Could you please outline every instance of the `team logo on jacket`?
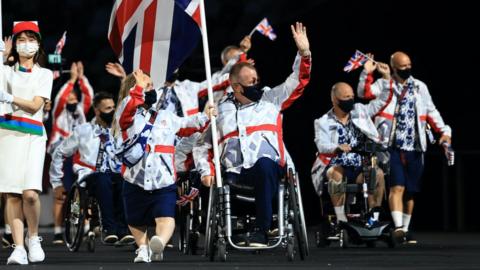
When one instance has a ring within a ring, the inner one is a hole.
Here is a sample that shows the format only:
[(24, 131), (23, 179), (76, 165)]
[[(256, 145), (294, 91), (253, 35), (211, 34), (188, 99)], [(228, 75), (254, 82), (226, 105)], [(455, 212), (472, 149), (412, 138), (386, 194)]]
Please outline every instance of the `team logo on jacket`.
[(161, 120), (160, 123), (162, 127), (167, 127), (167, 121), (165, 120)]

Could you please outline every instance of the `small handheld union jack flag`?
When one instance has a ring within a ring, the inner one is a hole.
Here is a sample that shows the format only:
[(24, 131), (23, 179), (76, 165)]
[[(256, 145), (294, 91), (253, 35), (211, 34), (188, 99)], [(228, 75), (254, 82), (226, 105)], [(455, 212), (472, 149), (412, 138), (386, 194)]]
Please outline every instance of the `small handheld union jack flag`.
[[(64, 45), (65, 47), (66, 39), (66, 32), (65, 30), (60, 40), (57, 42), (56, 47), (54, 53), (54, 54), (61, 55)], [(54, 80), (60, 77), (60, 71), (56, 70), (53, 73), (53, 78)]]
[(188, 194), (181, 195), (179, 200), (176, 201), (176, 204), (181, 206), (185, 206), (187, 203), (191, 202), (198, 196), (199, 192), (200, 191), (196, 188), (193, 188), (193, 186)]
[(358, 50), (356, 50), (355, 53), (349, 60), (345, 66), (343, 70), (348, 73), (349, 72), (358, 68), (364, 65), (369, 59), (367, 56)]
[(266, 36), (271, 40), (275, 40), (277, 36), (276, 35), (274, 32), (272, 27), (268, 21), (267, 18), (265, 18), (251, 31), (250, 36), (254, 34), (255, 31), (257, 31)]

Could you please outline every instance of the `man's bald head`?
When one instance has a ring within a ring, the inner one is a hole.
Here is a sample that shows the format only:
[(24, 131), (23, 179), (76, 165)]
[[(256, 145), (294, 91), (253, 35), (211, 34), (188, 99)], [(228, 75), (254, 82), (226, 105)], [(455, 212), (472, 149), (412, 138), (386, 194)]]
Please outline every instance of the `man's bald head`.
[(331, 93), (331, 99), (334, 110), (337, 114), (340, 110), (341, 111), (348, 114), (351, 110), (353, 108), (354, 102), (354, 93), (352, 87), (348, 84), (344, 82), (337, 82), (332, 86)]
[(352, 88), (348, 83), (342, 82), (336, 82), (332, 87), (331, 92), (332, 101), (333, 103), (335, 97), (337, 99), (344, 100), (349, 99), (354, 97), (354, 93)]
[(411, 62), (410, 58), (406, 53), (399, 51), (398, 51), (391, 55), (390, 62), (391, 67), (396, 69), (400, 69), (411, 68)]

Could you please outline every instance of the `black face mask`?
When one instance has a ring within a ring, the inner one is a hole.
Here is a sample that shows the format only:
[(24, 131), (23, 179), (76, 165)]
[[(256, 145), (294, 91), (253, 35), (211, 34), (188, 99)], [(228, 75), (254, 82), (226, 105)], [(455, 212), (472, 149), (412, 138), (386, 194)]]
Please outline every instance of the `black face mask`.
[(250, 100), (254, 102), (256, 102), (261, 99), (262, 96), (264, 91), (260, 88), (259, 84), (257, 82), (257, 84), (250, 86), (245, 86), (241, 84), (240, 84), (244, 90), (243, 95), (244, 96)]
[(353, 98), (345, 100), (338, 100), (338, 105), (341, 110), (346, 113), (349, 113), (353, 108), (355, 103)]
[(114, 114), (114, 110), (111, 110), (113, 111), (107, 113), (103, 112), (100, 112), (100, 118), (109, 126), (110, 126), (113, 120)]
[(156, 102), (157, 100), (157, 96), (156, 89), (155, 91), (154, 89), (147, 92), (145, 92), (145, 99), (144, 103), (149, 106), (150, 106)]
[(66, 104), (66, 107), (67, 111), (72, 112), (70, 113), (74, 113), (76, 111), (78, 103), (74, 103), (72, 104)]
[(411, 75), (411, 69), (409, 68), (405, 69), (397, 69), (396, 72), (399, 77), (404, 80), (407, 80)]

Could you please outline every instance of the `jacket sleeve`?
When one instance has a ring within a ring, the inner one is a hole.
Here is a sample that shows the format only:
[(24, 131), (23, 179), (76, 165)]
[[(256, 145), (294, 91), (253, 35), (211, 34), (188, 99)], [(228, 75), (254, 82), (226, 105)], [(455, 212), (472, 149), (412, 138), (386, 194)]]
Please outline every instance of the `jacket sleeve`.
[(181, 137), (187, 137), (197, 132), (203, 132), (209, 124), (209, 119), (206, 114), (202, 112), (203, 113), (198, 113), (190, 116), (184, 117), (179, 117), (172, 113), (171, 114), (174, 120), (173, 122), (175, 126), (176, 124), (177, 135)]
[(393, 95), (392, 80), (379, 79), (376, 83), (378, 83), (378, 88), (380, 91), (378, 95), (378, 98), (376, 98), (372, 100), (367, 104), (366, 105), (358, 103), (358, 106), (363, 107), (370, 118), (374, 117), (377, 114), (382, 111), (385, 107), (391, 100)]
[(329, 127), (325, 121), (322, 121), (322, 118), (315, 120), (314, 124), (315, 134), (315, 138), (314, 140), (317, 147), (319, 153), (324, 154), (326, 154), (335, 153), (336, 149), (337, 149), (338, 145), (331, 142), (331, 137), (329, 134)]
[(82, 102), (81, 100), (83, 112), (86, 114), (88, 113), (90, 108), (92, 104), (94, 93), (93, 88), (90, 84), (87, 78), (84, 75), (84, 77), (78, 80), (81, 92), (82, 92)]
[(381, 88), (382, 84), (381, 80), (374, 81), (373, 73), (367, 73), (365, 69), (361, 72), (360, 76), (359, 81), (357, 88), (357, 93), (359, 97), (367, 100), (371, 100), (376, 98), (381, 92)]
[(293, 71), (286, 80), (285, 82), (275, 87), (270, 90), (265, 92), (261, 99), (272, 103), (279, 107), (280, 110), (284, 110), (291, 106), (291, 104), (303, 94), (303, 91), (310, 79), (311, 63), (311, 56), (303, 57), (297, 54), (293, 66)]
[(195, 145), (193, 149), (193, 157), (195, 165), (201, 176), (211, 176), (215, 175), (215, 170), (213, 160), (213, 151), (211, 139), (211, 127), (209, 127), (202, 135)]
[(137, 111), (137, 107), (143, 104), (144, 102), (143, 88), (137, 85), (130, 90), (129, 94), (121, 103), (117, 112), (118, 125), (122, 131), (127, 130), (133, 123), (134, 117)]
[(67, 101), (68, 96), (73, 89), (74, 85), (74, 84), (70, 82), (66, 82), (62, 87), (57, 94), (54, 101), (53, 114), (53, 121), (55, 121), (58, 116), (65, 110), (65, 108)]
[(49, 170), (50, 178), (50, 183), (55, 190), (55, 188), (63, 185), (62, 181), (63, 175), (64, 177), (63, 168), (64, 160), (65, 158), (73, 156), (78, 149), (79, 145), (79, 140), (78, 127), (73, 131), (72, 135), (67, 138), (60, 144), (55, 149), (52, 155), (52, 159)]
[(427, 121), (434, 130), (436, 132), (442, 135), (446, 135), (450, 137), (452, 136), (452, 131), (450, 127), (444, 123), (443, 119), (440, 114), (433, 102), (433, 101), (425, 84), (423, 90), (421, 90), (422, 96), (425, 100), (427, 113), (426, 118)]

